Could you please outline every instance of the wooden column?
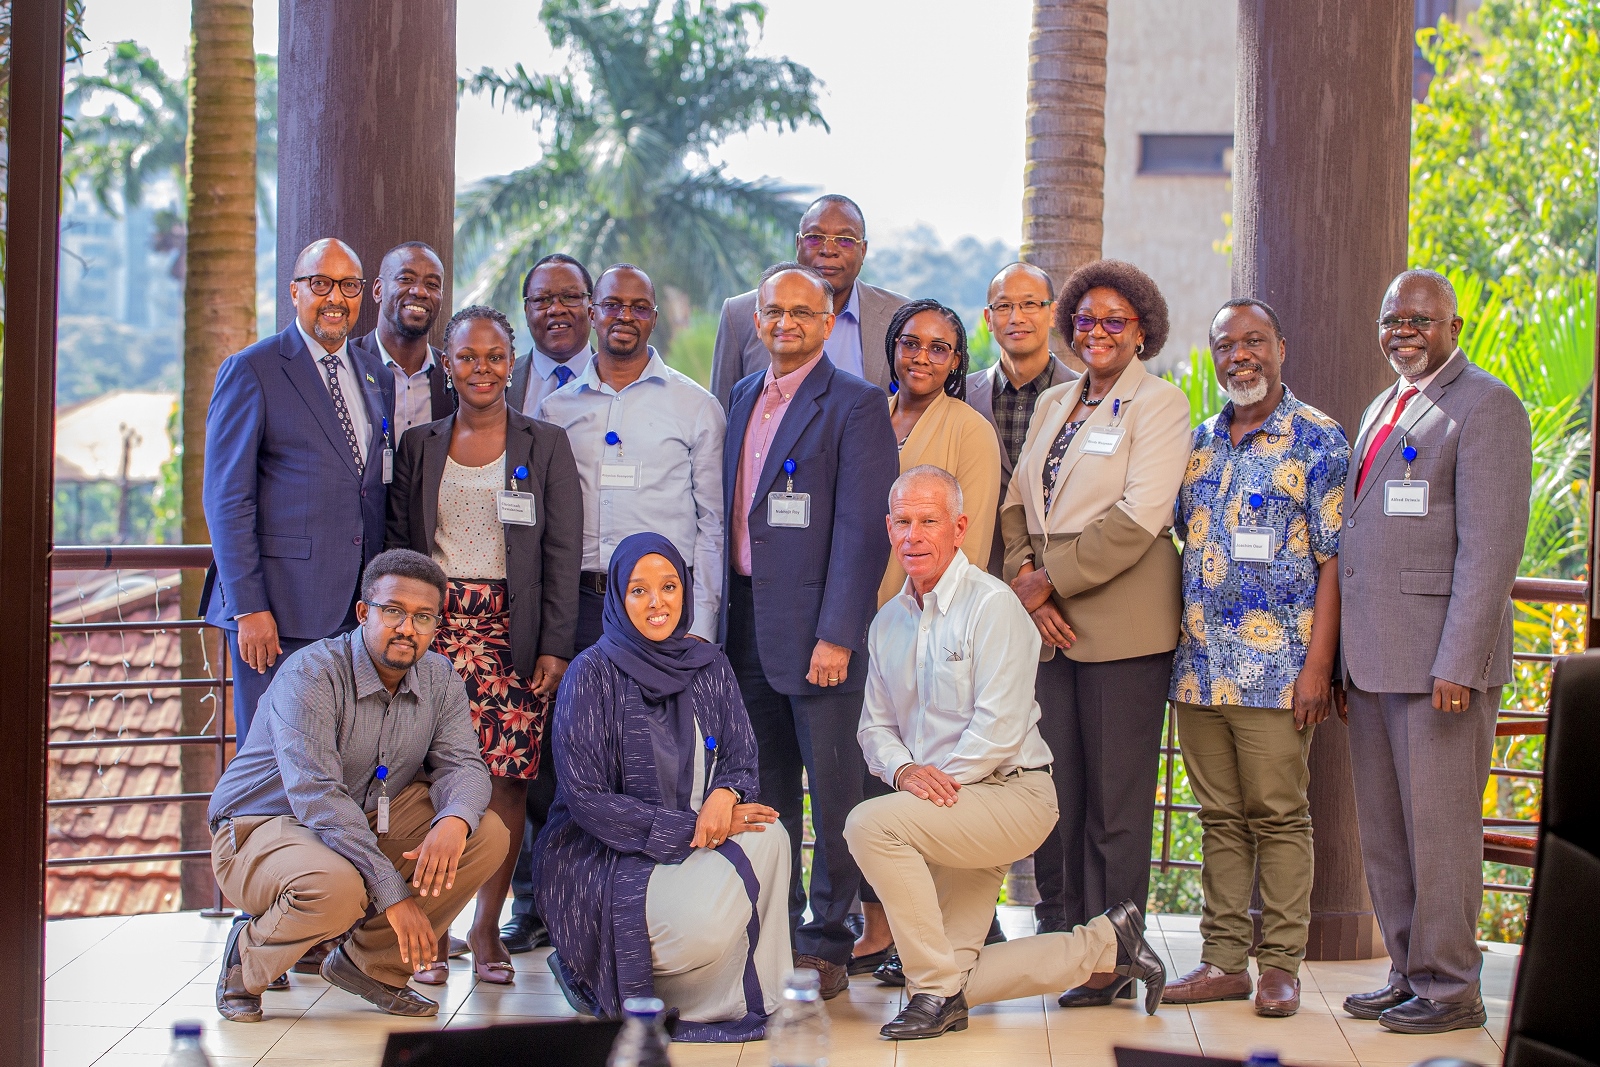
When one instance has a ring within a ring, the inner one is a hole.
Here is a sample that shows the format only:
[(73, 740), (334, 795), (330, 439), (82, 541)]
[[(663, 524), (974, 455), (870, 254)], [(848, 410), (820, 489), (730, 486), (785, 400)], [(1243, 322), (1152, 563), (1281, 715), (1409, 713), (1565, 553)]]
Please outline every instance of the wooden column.
[[(1386, 285), (1406, 266), (1413, 6), (1386, 0), (1322, 0), (1316, 3), (1275, 0), (1239, 0), (1237, 64), (1233, 292), (1266, 300), (1282, 317), (1289, 348), (1284, 378), (1298, 397), (1337, 418), (1353, 441), (1361, 411), (1395, 377), (1378, 347), (1375, 321)], [(1311, 810), (1316, 836), (1310, 960), (1373, 959), (1383, 952), (1361, 861), (1346, 728), (1334, 718), (1318, 727), (1311, 751)]]
[[(457, 80), (455, 0), (339, 0), (281, 0), (280, 11), (277, 322), (282, 330), (293, 318), (288, 289), (294, 258), (304, 246), (321, 237), (339, 237), (357, 251), (369, 279), (376, 277), (382, 254), (405, 240), (424, 240), (438, 251), (446, 267), (443, 309), (433, 338), (437, 345), (450, 310)], [(371, 331), (377, 321), (369, 290), (353, 335)]]

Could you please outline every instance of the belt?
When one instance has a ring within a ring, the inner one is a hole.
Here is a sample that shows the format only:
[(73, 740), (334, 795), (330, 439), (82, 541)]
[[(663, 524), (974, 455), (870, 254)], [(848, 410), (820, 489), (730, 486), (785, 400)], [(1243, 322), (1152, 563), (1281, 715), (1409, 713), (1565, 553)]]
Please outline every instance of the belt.
[(607, 584), (607, 573), (583, 571), (580, 575), (580, 587), (588, 589), (602, 596), (606, 594)]
[(1025, 773), (1029, 773), (1041, 771), (1048, 773), (1052, 771), (1053, 764), (1040, 765), (1042, 766), (1017, 768), (1005, 776), (1008, 778), (1018, 776)]

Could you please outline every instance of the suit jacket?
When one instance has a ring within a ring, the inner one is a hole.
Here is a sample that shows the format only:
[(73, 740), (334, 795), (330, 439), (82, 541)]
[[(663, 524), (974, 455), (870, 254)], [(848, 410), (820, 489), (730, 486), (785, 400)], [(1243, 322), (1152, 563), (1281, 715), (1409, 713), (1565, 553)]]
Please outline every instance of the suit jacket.
[[(1355, 490), (1368, 442), (1396, 388), (1385, 390), (1366, 410), (1351, 458), (1339, 552), (1342, 670), (1347, 683), (1369, 692), (1425, 693), (1436, 677), (1481, 691), (1511, 681), (1512, 608), (1510, 596), (1526, 539), (1532, 474), (1531, 429), (1522, 401), (1503, 383), (1458, 352), (1421, 395), (1413, 399), (1378, 454), (1360, 491)], [(1420, 517), (1385, 516), (1385, 481), (1406, 478), (1403, 449), (1406, 442), (1416, 449), (1410, 477), (1429, 483), (1428, 515)]]
[[(998, 363), (988, 368), (970, 373), (967, 377), (967, 391), (966, 402), (993, 426), (999, 441), (993, 406), (994, 396), (1004, 374)], [(992, 528), (991, 553), (986, 563), (974, 560), (998, 577), (1003, 573), (1005, 547), (999, 522), (998, 509)], [(1001, 475), (999, 480), (1000, 498), (1003, 503), (1013, 471), (1013, 463), (1002, 441), (999, 450)], [(1078, 380), (1080, 376), (1052, 354), (1049, 362), (1053, 371), (1052, 382), (1057, 385)]]
[[(1006, 546), (1004, 577), (1010, 581), (1028, 559), (1048, 570), (1055, 602), (1078, 638), (1065, 655), (1076, 661), (1100, 662), (1168, 652), (1177, 647), (1181, 607), (1181, 568), (1170, 532), (1175, 504), (1191, 449), (1189, 402), (1182, 391), (1135, 361), (1126, 368), (1101, 404), (1092, 409), (1061, 463), (1049, 512), (1044, 509), (1043, 476), (1049, 451), (1077, 401), (1082, 387), (1073, 381), (1041, 393), (1000, 517)], [(1111, 425), (1117, 400), (1124, 437), (1112, 456), (1085, 455), (1082, 450), (1091, 429)], [(1055, 650), (1046, 644), (1041, 656), (1049, 660)]]
[[(366, 561), (382, 549), (386, 488), (382, 480), (383, 420), (393, 416), (393, 373), (353, 343), (347, 348), (369, 416), (370, 431), (363, 477), (359, 473), (331, 397), (294, 321), (282, 333), (262, 340), (225, 360), (218, 372), (207, 417), (203, 504), (216, 560), (207, 578), (200, 609), (209, 624), (236, 631), (238, 615), (271, 609), (281, 636), (310, 641), (335, 634), (347, 617)], [(345, 391), (358, 383), (340, 383)]]
[[(748, 518), (751, 545), (756, 643), (764, 674), (776, 691), (794, 696), (823, 692), (805, 679), (817, 639), (852, 649), (847, 678), (836, 688), (857, 692), (865, 686), (867, 630), (876, 612), (876, 594), (888, 557), (887, 496), (898, 473), (895, 438), (882, 391), (863, 380), (837, 370), (825, 355), (795, 392), (765, 461)], [(762, 387), (765, 370), (748, 375), (733, 390), (724, 457), (725, 544), (732, 544), (734, 501), (743, 440)], [(767, 522), (769, 492), (786, 490), (785, 459), (795, 459), (794, 492), (811, 494), (808, 528), (772, 528)], [(724, 583), (720, 639), (726, 644), (728, 584)]]
[[(534, 494), (535, 525), (505, 524), (505, 536), (511, 649), (515, 672), (524, 679), (532, 679), (537, 656), (550, 655), (569, 661), (574, 655), (581, 562), (583, 513), (578, 471), (566, 434), (557, 427), (527, 417), (508, 407), (505, 464), (507, 479), (519, 467), (527, 467), (528, 474), (515, 488)], [(449, 452), (455, 416), (408, 430), (402, 439), (388, 501), (387, 548), (407, 548), (432, 556), (437, 525), (439, 491)]]
[[(437, 420), (454, 412), (458, 405), (458, 396), (450, 380), (445, 364), (445, 353), (429, 345), (434, 360), (428, 371), (431, 399), (431, 412), (433, 419)], [(375, 330), (350, 341), (351, 348), (359, 347), (376, 362), (384, 365)], [(392, 379), (393, 372), (385, 366)]]
[[(756, 331), (754, 319), (759, 289), (728, 298), (724, 303), (714, 346), (711, 390), (727, 410), (731, 410), (731, 395), (735, 384), (754, 372), (763, 371), (770, 365), (770, 355)], [(860, 287), (859, 320), (865, 377), (887, 394), (890, 385), (889, 368), (885, 345), (888, 326), (896, 310), (909, 299), (899, 294), (859, 282)]]

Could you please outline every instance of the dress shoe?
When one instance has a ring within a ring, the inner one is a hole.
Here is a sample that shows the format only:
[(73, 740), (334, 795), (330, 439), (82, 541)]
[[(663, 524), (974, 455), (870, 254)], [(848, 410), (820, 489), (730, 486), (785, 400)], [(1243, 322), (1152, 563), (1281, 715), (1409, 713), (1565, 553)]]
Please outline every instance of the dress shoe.
[(322, 941), (313, 946), (293, 965), (292, 970), (296, 973), (312, 975), (320, 974), (320, 968), (323, 961), (330, 952), (342, 942), (343, 938), (335, 938)]
[(895, 1018), (880, 1029), (880, 1036), (890, 1040), (909, 1040), (931, 1038), (953, 1031), (964, 1031), (968, 1025), (968, 1008), (963, 992), (958, 992), (952, 996), (942, 997), (925, 993), (914, 994), (906, 1006)]
[(1214, 965), (1203, 963), (1166, 987), (1163, 994), (1163, 1003), (1180, 1004), (1193, 1004), (1248, 999), (1252, 991), (1252, 982), (1248, 969), (1231, 974)]
[[(891, 952), (879, 966), (872, 972), (875, 979), (881, 984), (889, 986), (904, 987), (906, 983), (901, 960), (897, 952)], [(1006, 936), (1000, 928), (996, 917), (984, 942), (985, 946), (1001, 943), (1007, 940)]]
[(448, 937), (448, 951), (447, 955), (449, 959), (463, 958), (469, 954), (470, 947), (465, 939), (452, 936)]
[(1283, 969), (1268, 966), (1261, 968), (1255, 1000), (1255, 1008), (1257, 1015), (1265, 1017), (1286, 1017), (1294, 1015), (1300, 1007), (1300, 984), (1298, 978)]
[(330, 983), (365, 1000), (389, 1014), (413, 1017), (429, 1017), (437, 1015), (440, 1006), (408, 986), (394, 987), (368, 976), (351, 961), (340, 946), (331, 951), (322, 962), (320, 970), (321, 976)]
[(1106, 986), (1095, 988), (1086, 985), (1067, 990), (1058, 997), (1058, 1005), (1063, 1008), (1094, 1007), (1111, 1005), (1115, 999), (1134, 999), (1137, 995), (1137, 987), (1133, 979), (1120, 976)]
[(820, 979), (820, 993), (823, 1000), (830, 1000), (846, 990), (849, 984), (849, 974), (846, 965), (833, 963), (815, 956), (806, 954), (797, 954), (794, 958), (794, 967), (799, 968), (811, 968), (818, 972)]
[(242, 974), (242, 958), (238, 945), (239, 939), (246, 925), (246, 921), (236, 921), (231, 928), (226, 942), (216, 988), (216, 1008), (223, 1018), (237, 1022), (259, 1022), (262, 1018), (261, 996), (248, 992)]
[(286, 991), (291, 988), (288, 973), (286, 972), (276, 977), (267, 987), (267, 991)]
[(1486, 1021), (1486, 1011), (1479, 996), (1475, 994), (1471, 1001), (1455, 1003), (1443, 1003), (1420, 997), (1415, 997), (1382, 1013), (1378, 1020), (1381, 1025), (1395, 1032), (1409, 1034), (1438, 1034), (1455, 1030), (1482, 1027)]
[(845, 925), (854, 940), (859, 940), (865, 931), (866, 923), (865, 915), (860, 912), (851, 912), (846, 914)]
[(889, 958), (896, 955), (894, 943), (891, 941), (887, 947), (877, 952), (859, 956), (852, 955), (847, 968), (850, 976), (872, 973), (887, 962)]
[(1369, 993), (1358, 993), (1347, 996), (1343, 1002), (1343, 1009), (1353, 1017), (1370, 1020), (1376, 1020), (1386, 1011), (1402, 1004), (1414, 998), (1414, 994), (1390, 985), (1386, 985), (1380, 989)]
[(572, 1009), (580, 1015), (596, 1019), (599, 1014), (597, 1007), (570, 984), (567, 979), (558, 954), (552, 951), (547, 957), (547, 966), (557, 981), (558, 987)]
[(548, 930), (543, 921), (534, 915), (515, 916), (500, 929), (500, 938), (509, 953), (519, 954), (550, 945)]
[(1161, 1001), (1165, 986), (1166, 974), (1162, 961), (1144, 936), (1143, 916), (1132, 900), (1127, 900), (1115, 905), (1105, 913), (1115, 932), (1118, 944), (1116, 974), (1144, 982), (1145, 988), (1145, 1005), (1147, 1014), (1153, 1015)]

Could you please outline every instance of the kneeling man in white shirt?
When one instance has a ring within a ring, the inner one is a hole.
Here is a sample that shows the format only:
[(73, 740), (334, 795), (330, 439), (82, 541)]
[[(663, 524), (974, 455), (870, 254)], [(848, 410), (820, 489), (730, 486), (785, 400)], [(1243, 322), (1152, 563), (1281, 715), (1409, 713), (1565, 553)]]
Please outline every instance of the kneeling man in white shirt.
[(1114, 972), (1146, 982), (1146, 1011), (1154, 1013), (1166, 981), (1163, 964), (1144, 938), (1142, 916), (1131, 902), (1120, 903), (1085, 926), (984, 946), (999, 888), (1011, 863), (1032, 853), (1057, 824), (1057, 801), (1050, 774), (1051, 752), (1036, 728), (1040, 715), (1033, 688), (1042, 639), (1010, 587), (972, 564), (959, 550), (968, 524), (958, 480), (941, 468), (920, 465), (902, 474), (891, 489), (888, 523), (893, 550), (909, 576), (903, 590), (878, 613), (869, 632), (869, 675), (858, 737), (870, 769), (897, 792), (860, 803), (848, 818), (844, 836), (862, 872), (880, 895), (902, 960), (910, 997), (904, 1010), (879, 1032), (888, 1039), (927, 1038), (966, 1028), (968, 1006), (1076, 987), (1094, 973)]

